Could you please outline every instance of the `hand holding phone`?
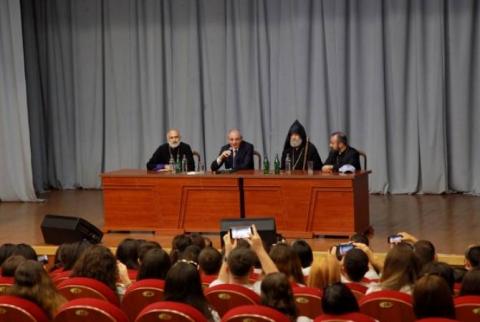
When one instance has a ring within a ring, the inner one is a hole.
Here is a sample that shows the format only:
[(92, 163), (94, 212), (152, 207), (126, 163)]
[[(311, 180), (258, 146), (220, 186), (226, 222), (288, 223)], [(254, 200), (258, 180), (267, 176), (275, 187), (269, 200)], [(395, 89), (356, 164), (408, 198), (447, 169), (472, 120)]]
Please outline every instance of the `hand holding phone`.
[(230, 235), (232, 239), (246, 239), (251, 237), (253, 233), (252, 227), (250, 226), (239, 226), (235, 227), (231, 227), (230, 230)]
[(400, 234), (395, 234), (397, 235), (392, 235), (388, 236), (387, 241), (390, 245), (391, 244), (395, 245), (401, 243), (403, 240), (403, 236)]
[(336, 246), (336, 252), (337, 258), (341, 258), (349, 251), (354, 248), (355, 248), (354, 244), (351, 242), (347, 243), (342, 243)]

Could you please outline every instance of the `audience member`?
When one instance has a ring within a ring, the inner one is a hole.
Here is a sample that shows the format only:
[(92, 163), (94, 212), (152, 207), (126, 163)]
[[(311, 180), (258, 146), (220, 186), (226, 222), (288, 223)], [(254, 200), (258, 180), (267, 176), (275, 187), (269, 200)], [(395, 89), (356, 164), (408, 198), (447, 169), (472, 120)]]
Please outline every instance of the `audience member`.
[(161, 248), (153, 248), (148, 251), (144, 256), (139, 269), (137, 277), (137, 281), (144, 279), (160, 279), (165, 280), (167, 273), (171, 266), (169, 254)]
[(442, 277), (448, 285), (452, 295), (454, 294), (454, 287), (455, 281), (454, 270), (447, 264), (442, 262), (434, 261), (423, 266), (420, 276), (429, 275), (436, 275)]
[(480, 267), (475, 267), (477, 268), (473, 268), (465, 274), (460, 291), (460, 295), (462, 296), (467, 295), (480, 295)]
[(430, 241), (426, 240), (418, 240), (418, 241), (414, 243), (414, 252), (418, 259), (421, 267), (432, 262), (436, 261), (436, 253), (434, 245)]
[(434, 317), (443, 318), (455, 319), (455, 309), (452, 294), (446, 282), (442, 277), (435, 275), (425, 275), (418, 280), (415, 284), (413, 292), (413, 306), (416, 318), (419, 319)]
[(205, 247), (200, 253), (198, 257), (198, 261), (200, 268), (201, 272), (205, 275), (214, 276), (218, 275), (222, 264), (222, 256), (220, 252), (216, 249), (212, 247)]
[(16, 248), (16, 245), (11, 243), (5, 243), (0, 246), (0, 265), (2, 265), (4, 261), (12, 255)]
[(24, 257), (24, 259), (37, 261), (38, 260), (38, 256), (36, 252), (33, 248), (33, 247), (29, 245), (24, 243), (19, 243), (21, 244), (17, 244), (12, 254), (13, 255), (19, 255)]
[(129, 269), (134, 270), (138, 270), (139, 266), (138, 254), (139, 246), (140, 242), (137, 240), (129, 238), (125, 238), (117, 247), (115, 257), (121, 262)]
[(293, 250), (296, 252), (300, 260), (302, 268), (303, 275), (306, 277), (309, 275), (311, 266), (313, 261), (313, 252), (309, 244), (304, 240), (296, 240), (292, 245)]
[(269, 255), (275, 264), (279, 272), (281, 272), (285, 274), (291, 283), (295, 283), (298, 285), (305, 285), (304, 277), (300, 260), (297, 254), (291, 246), (285, 243), (280, 243), (271, 247)]
[(172, 264), (174, 264), (180, 257), (183, 252), (188, 246), (192, 245), (192, 241), (191, 237), (186, 234), (179, 234), (174, 237), (172, 241), (172, 246), (170, 254)]
[(468, 248), (467, 249), (465, 255), (465, 268), (468, 270), (479, 267), (480, 265), (480, 246), (472, 246)]
[(149, 250), (154, 249), (162, 249), (161, 245), (157, 242), (155, 241), (151, 241), (139, 240), (138, 256), (140, 265), (143, 260), (145, 255)]
[(333, 315), (340, 315), (350, 313), (359, 312), (359, 307), (356, 299), (354, 295), (350, 289), (344, 284), (340, 283), (335, 283), (325, 288), (323, 294), (321, 302), (322, 304), (322, 310), (324, 314)]
[(315, 287), (321, 289), (323, 289), (328, 286), (341, 281), (341, 266), (335, 255), (329, 253), (324, 257), (315, 259), (312, 264), (309, 277), (307, 283), (308, 287)]
[(196, 245), (192, 245), (194, 244), (187, 246), (184, 251), (180, 254), (179, 258), (181, 259), (190, 260), (195, 262), (198, 263), (198, 257), (201, 251), (201, 248)]
[[(342, 263), (342, 282), (347, 283), (351, 282), (356, 283), (361, 283), (365, 275), (369, 269), (369, 259), (365, 252), (357, 248), (353, 248), (345, 254)], [(367, 282), (362, 284), (368, 284)]]
[(1, 266), (1, 270), (3, 278), (4, 277), (14, 277), (17, 267), (22, 263), (26, 261), (26, 260), (23, 256), (17, 255), (13, 255), (6, 259)]

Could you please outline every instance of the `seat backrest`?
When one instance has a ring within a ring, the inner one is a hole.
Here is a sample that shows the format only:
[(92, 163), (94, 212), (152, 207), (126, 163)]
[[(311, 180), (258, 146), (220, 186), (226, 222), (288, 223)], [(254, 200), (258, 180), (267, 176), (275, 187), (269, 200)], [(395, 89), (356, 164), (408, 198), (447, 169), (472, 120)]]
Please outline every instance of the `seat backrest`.
[(460, 296), (454, 299), (457, 320), (462, 321), (476, 322), (480, 321), (480, 296), (474, 295), (468, 295), (466, 296)]
[(359, 283), (355, 283), (353, 282), (351, 283), (347, 283), (346, 286), (351, 290), (355, 297), (356, 297), (357, 301), (361, 299), (365, 294), (367, 290), (367, 287)]
[(0, 296), (0, 321), (5, 322), (9, 321), (16, 322), (48, 322), (49, 319), (45, 312), (39, 306), (34, 303), (24, 299), (18, 297), (12, 296)]
[(14, 278), (12, 277), (6, 277), (0, 276), (0, 295), (5, 295), (10, 287), (14, 284)]
[(417, 320), (415, 321), (418, 322), (458, 322), (458, 320), (450, 319), (446, 318), (432, 317), (430, 318), (425, 318)]
[(209, 275), (201, 274), (201, 277), (202, 287), (205, 289), (209, 287), (210, 283), (217, 279), (218, 276), (216, 275)]
[(261, 305), (247, 305), (234, 308), (228, 311), (222, 318), (222, 322), (242, 322), (246, 321), (251, 322), (289, 322), (290, 320), (287, 316), (272, 308)]
[(361, 169), (366, 170), (367, 170), (367, 156), (365, 152), (361, 150), (357, 150), (359, 154), (361, 160), (362, 158), (363, 160), (363, 168)]
[(135, 320), (135, 322), (156, 322), (160, 321), (179, 322), (206, 322), (207, 320), (200, 311), (195, 308), (185, 304), (175, 302), (167, 301), (157, 302), (150, 305), (143, 309)]
[(197, 169), (194, 169), (200, 171), (199, 167), (201, 162), (202, 161), (201, 156), (199, 152), (194, 150), (195, 151), (192, 151), (193, 156), (197, 159), (196, 164)]
[(402, 322), (415, 321), (412, 303), (412, 299), (410, 295), (396, 291), (384, 290), (365, 295), (359, 302), (361, 312), (374, 318), (380, 321), (397, 322)]
[(86, 321), (99, 322), (129, 322), (129, 320), (125, 313), (116, 306), (104, 300), (89, 298), (78, 298), (80, 299), (75, 299), (63, 305), (55, 317), (54, 322), (82, 322)]
[(118, 297), (115, 292), (108, 287), (108, 286), (101, 282), (91, 278), (79, 277), (73, 277), (60, 283), (57, 287), (60, 294), (64, 296), (67, 300), (71, 300), (81, 298), (94, 298), (108, 301), (113, 304), (119, 306), (119, 301)]
[(353, 322), (351, 321), (358, 322), (375, 322), (375, 319), (367, 315), (360, 313), (354, 312), (356, 313), (350, 313), (339, 315), (321, 315), (314, 319), (314, 322)]
[(253, 291), (245, 287), (240, 285), (228, 284), (221, 284), (205, 289), (204, 292), (207, 299), (214, 309), (222, 316), (228, 311), (233, 308), (244, 305), (256, 304), (260, 304), (260, 296)]
[(253, 153), (254, 159), (256, 156), (257, 160), (258, 168), (256, 169), (261, 170), (262, 168), (262, 157), (261, 153), (255, 150)]
[(322, 314), (322, 308), (321, 304), (322, 292), (320, 289), (311, 287), (293, 287), (293, 293), (298, 312), (300, 316), (305, 316), (313, 319), (318, 316)]
[(71, 270), (67, 270), (65, 271), (57, 272), (57, 273), (52, 275), (51, 277), (54, 284), (58, 286), (58, 285), (64, 281), (69, 279), (70, 278)]
[(128, 288), (123, 298), (122, 303), (122, 310), (126, 313), (130, 320), (130, 321), (134, 321), (140, 312), (146, 307), (151, 304), (162, 300), (164, 295), (164, 281), (157, 279), (144, 279), (146, 280), (141, 280), (134, 283)]

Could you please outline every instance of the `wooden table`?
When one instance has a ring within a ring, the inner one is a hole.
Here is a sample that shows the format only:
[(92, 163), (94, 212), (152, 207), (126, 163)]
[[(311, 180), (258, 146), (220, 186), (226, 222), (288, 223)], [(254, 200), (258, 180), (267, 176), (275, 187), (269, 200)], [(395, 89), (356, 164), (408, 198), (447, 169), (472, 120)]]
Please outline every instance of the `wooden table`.
[(326, 174), (319, 172), (309, 175), (301, 171), (290, 174), (264, 174), (259, 171), (240, 171), (228, 174), (205, 173), (192, 175), (149, 172), (145, 170), (125, 169), (102, 174), (102, 180), (104, 203), (104, 231), (149, 231), (175, 233), (186, 231), (209, 232), (218, 232), (220, 219), (227, 218), (275, 217), (278, 231), (288, 237), (311, 237), (315, 235), (349, 235), (355, 232), (366, 231), (369, 227), (369, 213), (368, 172), (358, 172), (354, 174)]

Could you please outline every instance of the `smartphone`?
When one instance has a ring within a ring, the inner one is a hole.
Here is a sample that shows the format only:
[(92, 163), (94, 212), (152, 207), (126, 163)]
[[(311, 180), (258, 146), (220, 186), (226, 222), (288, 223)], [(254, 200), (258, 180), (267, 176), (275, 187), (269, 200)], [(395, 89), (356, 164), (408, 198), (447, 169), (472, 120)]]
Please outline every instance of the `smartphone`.
[(48, 262), (48, 256), (46, 255), (41, 255), (37, 257), (37, 261), (42, 263), (43, 264), (49, 263)]
[(343, 257), (346, 253), (356, 247), (352, 244), (354, 243), (348, 242), (350, 243), (343, 243), (336, 246), (336, 254), (338, 258), (339, 258)]
[(252, 235), (253, 231), (251, 226), (238, 226), (234, 227), (231, 227), (230, 230), (230, 235), (232, 239), (241, 239), (250, 238)]
[(390, 244), (398, 244), (402, 242), (403, 238), (403, 236), (398, 234), (394, 235), (392, 235), (388, 236), (387, 241)]

